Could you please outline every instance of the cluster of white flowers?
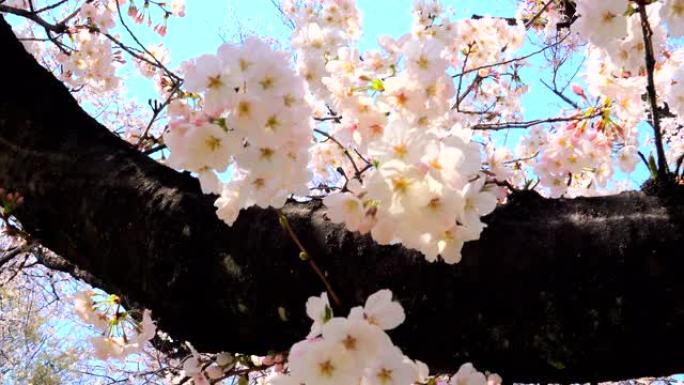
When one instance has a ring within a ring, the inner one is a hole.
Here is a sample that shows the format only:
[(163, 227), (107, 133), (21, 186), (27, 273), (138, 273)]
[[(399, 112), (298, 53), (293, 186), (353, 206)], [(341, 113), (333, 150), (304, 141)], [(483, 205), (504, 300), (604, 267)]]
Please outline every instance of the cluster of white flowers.
[(79, 16), (90, 25), (97, 27), (101, 31), (105, 32), (115, 26), (114, 17), (116, 13), (116, 0), (112, 0), (106, 3), (100, 2), (94, 2), (83, 4), (79, 10)]
[(295, 344), (290, 349), (286, 371), (276, 371), (266, 379), (265, 385), (332, 385), (347, 384), (380, 385), (446, 384), (453, 385), (501, 385), (502, 379), (496, 374), (486, 375), (478, 371), (469, 363), (463, 364), (453, 376), (430, 377), (427, 365), (419, 361), (410, 359), (393, 343), (385, 331), (397, 328), (405, 319), (404, 310), (398, 302), (392, 300), (392, 291), (385, 289), (377, 292), (368, 297), (364, 306), (359, 306), (352, 309), (348, 317), (334, 317), (325, 292), (319, 297), (310, 297), (306, 305), (306, 313), (313, 321), (308, 338)]
[(495, 373), (486, 375), (484, 373), (480, 372), (470, 363), (464, 363), (459, 369), (456, 374), (453, 375), (449, 381), (449, 385), (501, 385), (502, 381), (501, 377)]
[[(358, 33), (358, 18), (352, 2), (324, 1), (314, 7), (286, 7), (297, 24), (293, 41), (300, 58), (327, 58), (325, 66), (316, 70), (320, 83), (311, 84), (309, 68), (303, 72), (315, 97), (326, 97), (327, 105), (337, 113), (337, 124), (321, 127), (337, 141), (324, 140), (313, 146), (311, 168), (323, 178), (327, 170), (341, 169), (346, 177), (345, 190), (330, 194), (324, 200), (330, 220), (345, 223), (350, 230), (369, 233), (381, 244), (400, 242), (425, 254), (428, 260), (435, 261), (439, 255), (450, 263), (458, 262), (463, 242), (478, 238), (483, 226), (480, 217), (489, 213), (496, 205), (496, 197), (484, 187), (485, 175), (477, 175), (481, 165), (479, 146), (471, 142), (469, 131), (453, 125), (451, 108), (455, 91), (453, 81), (447, 73), (454, 56), (460, 54), (458, 46), (452, 46), (458, 28), (434, 28), (432, 33), (418, 33), (428, 28), (414, 28), (414, 32), (395, 40), (385, 36), (379, 40), (382, 51), (370, 51), (360, 55), (356, 49), (346, 46), (336, 49), (341, 42), (348, 41)], [(416, 24), (431, 19), (442, 10), (438, 3), (416, 3)], [(500, 44), (510, 43), (511, 35), (502, 32), (499, 39), (487, 37), (496, 47), (490, 50), (483, 48), (477, 52), (501, 52)], [(321, 23), (334, 36), (345, 37), (322, 45), (324, 33), (313, 39), (310, 31), (319, 31)], [(350, 157), (357, 163), (373, 167), (363, 173), (344, 156)], [(495, 22), (489, 19), (475, 23), (484, 25), (483, 36), (492, 32), (486, 26)], [(328, 24), (330, 13), (343, 15)]]
[(604, 133), (589, 126), (584, 121), (579, 123), (572, 123), (547, 136), (548, 141), (542, 149), (542, 155), (538, 158), (534, 168), (535, 173), (540, 179), (541, 186), (548, 187), (550, 197), (558, 197), (565, 193), (574, 181), (584, 181), (579, 176), (589, 169), (591, 176), (597, 185), (604, 186), (613, 171), (611, 165), (611, 144)]
[(63, 71), (61, 78), (65, 83), (74, 88), (86, 86), (97, 92), (105, 92), (117, 89), (120, 84), (120, 80), (115, 73), (121, 58), (113, 51), (111, 42), (99, 33), (92, 33), (87, 30), (83, 29), (71, 35), (75, 49), (68, 54), (64, 53), (57, 54), (57, 61), (62, 65)]
[(421, 251), (430, 262), (436, 260), (439, 254), (448, 264), (460, 261), (463, 242), (479, 238), (483, 225), (479, 218), (492, 211), (496, 204), (496, 196), (484, 187), (485, 177), (477, 174), (481, 165), (479, 149), (477, 145), (458, 135), (439, 137), (436, 133), (413, 127), (402, 118), (392, 118), (383, 134), (383, 140), (372, 143), (369, 150), (378, 167), (368, 174), (363, 187), (355, 183), (348, 185), (349, 191), (332, 193), (324, 199), (330, 219), (336, 222), (344, 222), (351, 231), (369, 232), (378, 243), (385, 244), (398, 241), (406, 246)]
[[(575, 25), (577, 33), (588, 40), (585, 78), (588, 94), (578, 93), (586, 101), (591, 97), (601, 101), (606, 113), (594, 126), (602, 135), (595, 135), (593, 130), (586, 131), (591, 139), (580, 151), (577, 143), (573, 142), (573, 156), (579, 156), (572, 164), (582, 164), (583, 170), (593, 170), (599, 173), (589, 178), (583, 178), (575, 171), (573, 180), (568, 183), (568, 175), (573, 171), (568, 169), (568, 157), (561, 161), (553, 154), (540, 162), (545, 169), (559, 169), (549, 159), (563, 165), (559, 170), (563, 172), (542, 180), (542, 184), (550, 188), (554, 197), (568, 190), (560, 184), (572, 187), (578, 182), (602, 186), (613, 173), (610, 158), (610, 148), (618, 148), (616, 159), (620, 168), (627, 173), (633, 171), (638, 161), (637, 153), (638, 143), (637, 125), (647, 117), (646, 112), (649, 108), (643, 95), (646, 91), (645, 48), (640, 16), (636, 4), (623, 0), (594, 1), (582, 0), (577, 2), (577, 12), (580, 16)], [(655, 86), (658, 97), (657, 103), (663, 108), (665, 102), (672, 113), (681, 116), (684, 112), (684, 89), (679, 79), (684, 80), (684, 53), (680, 49), (671, 53), (667, 44), (668, 30), (671, 37), (681, 36), (681, 26), (684, 19), (684, 8), (681, 0), (665, 0), (646, 5), (646, 12), (653, 34), (651, 39), (657, 64), (654, 71)], [(669, 152), (676, 152), (680, 138), (676, 135), (670, 138)], [(568, 142), (557, 132), (553, 137), (563, 142)]]
[(428, 374), (428, 366), (418, 361), (413, 361), (406, 357), (385, 332), (396, 327), (404, 321), (405, 317), (403, 309), (399, 303), (392, 300), (392, 293), (388, 290), (380, 290), (368, 298), (364, 307), (354, 307), (348, 317), (334, 317), (325, 292), (319, 297), (313, 297), (308, 300), (306, 308), (308, 316), (314, 321), (308, 338), (292, 346), (288, 357), (289, 373), (277, 375), (269, 381), (270, 385), (328, 385), (349, 384), (388, 385), (407, 385), (426, 381)]
[[(84, 291), (77, 294), (74, 298), (75, 312), (86, 323), (95, 327), (101, 335), (96, 337), (91, 337), (90, 341), (94, 349), (95, 358), (106, 360), (110, 358), (123, 359), (128, 356), (140, 352), (144, 344), (155, 336), (156, 326), (152, 320), (150, 310), (143, 310), (142, 321), (139, 323), (131, 317), (130, 313), (122, 308), (118, 297), (114, 295), (106, 296), (99, 295), (91, 291)], [(96, 297), (104, 297), (97, 301)]]
[[(609, 179), (614, 174), (615, 164), (625, 173), (631, 173), (635, 168), (638, 161), (636, 145), (623, 140), (619, 126), (612, 122), (607, 113), (592, 125), (588, 120), (575, 121), (563, 126), (556, 126), (552, 132), (548, 132), (538, 127), (532, 128), (521, 140), (516, 150), (523, 161), (517, 162), (523, 166), (531, 166), (535, 176), (539, 178), (539, 183), (549, 197), (592, 195), (600, 193), (600, 189), (606, 189)], [(526, 181), (517, 178), (524, 177), (524, 173), (514, 175), (514, 183), (521, 184)], [(615, 143), (622, 143), (619, 147), (616, 154)]]
[[(614, 101), (617, 108), (615, 112), (622, 118), (632, 121), (638, 121), (644, 117), (644, 106), (640, 97), (646, 88), (645, 69), (645, 47), (640, 14), (628, 8), (636, 6), (624, 0), (612, 0), (599, 2), (583, 0), (577, 2), (577, 12), (582, 16), (576, 21), (579, 35), (588, 39), (586, 80), (591, 95), (607, 97)], [(653, 34), (651, 40), (658, 65), (655, 69), (656, 88), (660, 97), (670, 94), (670, 84), (675, 73), (682, 63), (681, 54), (668, 52), (666, 29), (662, 19), (675, 5), (669, 1), (664, 2), (654, 2), (646, 6), (646, 12)]]
[(297, 25), (292, 35), (292, 45), (297, 53), (297, 71), (307, 82), (310, 91), (318, 98), (325, 99), (327, 95), (327, 91), (322, 82), (322, 78), (326, 75), (326, 63), (330, 56), (334, 56), (339, 48), (347, 45), (360, 36), (360, 22), (361, 16), (355, 5), (355, 0), (338, 0), (310, 1), (282, 0), (282, 8), (286, 14)]
[(452, 113), (452, 118), (465, 124), (477, 123), (481, 120), (491, 120), (508, 121), (519, 119), (521, 114), (520, 96), (527, 91), (527, 87), (516, 83), (510, 76), (513, 66), (524, 65), (524, 60), (508, 65), (490, 66), (494, 63), (500, 63), (512, 58), (523, 45), (526, 32), (523, 22), (519, 19), (514, 27), (509, 25), (506, 20), (487, 16), (477, 19), (452, 20), (437, 0), (422, 0), (414, 3), (412, 36), (422, 39), (430, 37), (442, 43), (445, 48), (443, 55), (457, 73), (465, 72), (461, 80), (468, 80), (462, 84), (473, 83), (477, 88), (465, 93), (461, 104), (471, 111), (486, 111), (488, 114), (466, 114)]
[(666, 148), (666, 154), (669, 164), (674, 165), (676, 167), (678, 159), (684, 154), (684, 128), (684, 118), (680, 117), (673, 118), (661, 119), (661, 126), (663, 129), (663, 138), (669, 144)]
[(663, 4), (660, 10), (660, 16), (667, 24), (670, 36), (677, 38), (684, 36), (684, 0), (664, 0)]
[(241, 365), (235, 355), (227, 352), (222, 352), (215, 355), (208, 355), (199, 353), (190, 343), (186, 343), (186, 345), (192, 353), (182, 361), (182, 370), (176, 378), (171, 378), (169, 382), (173, 384), (181, 382), (186, 377), (190, 379), (190, 383), (194, 385), (209, 385), (227, 377), (229, 373), (234, 370), (242, 370), (246, 369), (244, 365)]
[[(249, 37), (241, 48), (227, 43), (222, 45), (215, 55), (204, 55), (183, 64), (186, 90), (201, 98), (199, 110), (194, 110), (182, 101), (175, 102), (170, 109), (172, 121), (163, 139), (172, 152), (167, 163), (177, 168), (189, 170), (199, 174), (203, 192), (222, 194), (216, 202), (219, 217), (229, 224), (233, 223), (241, 208), (257, 205), (261, 207), (282, 207), (290, 194), (306, 195), (310, 173), (306, 170), (309, 159), (308, 149), (311, 143), (311, 111), (304, 99), (304, 83), (289, 67), (288, 58), (282, 53), (273, 51), (265, 42)], [(222, 185), (216, 173), (225, 172), (230, 164), (232, 171), (229, 182)]]
[(154, 64), (160, 63), (163, 65), (167, 65), (170, 60), (168, 49), (162, 44), (158, 44), (146, 48), (149, 53), (145, 52), (142, 56), (148, 61), (136, 59), (135, 64), (142, 75), (148, 78), (152, 78), (156, 74), (158, 74), (160, 69), (158, 65)]
[(115, 72), (123, 62), (122, 56), (113, 49), (111, 41), (101, 34), (112, 29), (115, 25), (116, 4), (114, 0), (91, 2), (82, 5), (78, 10), (77, 21), (84, 26), (92, 26), (94, 29), (81, 27), (69, 34), (72, 49), (67, 52), (62, 51), (55, 57), (62, 67), (60, 78), (71, 87), (79, 89), (83, 87), (87, 87), (94, 92), (101, 93), (117, 90), (120, 86), (120, 81)]
[[(577, 2), (577, 12), (580, 16), (575, 25), (577, 32), (588, 40), (592, 45), (604, 49), (613, 65), (628, 75), (637, 73), (645, 67), (645, 47), (640, 14), (635, 8), (637, 4), (624, 0), (610, 0), (602, 1), (580, 0)], [(656, 58), (660, 57), (665, 53), (668, 30), (671, 37), (680, 37), (684, 32), (684, 0), (666, 0), (656, 1), (646, 5), (646, 12), (651, 29), (653, 33), (651, 38)]]
[(530, 28), (539, 32), (545, 42), (550, 42), (558, 36), (558, 24), (564, 20), (562, 2), (541, 2), (534, 0), (524, 0), (519, 2), (516, 14), (516, 18), (522, 20), (532, 20)]
[(501, 385), (502, 379), (497, 374), (481, 373), (469, 363), (463, 364), (455, 374), (431, 376), (427, 364), (409, 359), (391, 340), (386, 331), (397, 327), (406, 319), (402, 305), (392, 299), (392, 292), (384, 288), (368, 297), (364, 306), (358, 306), (352, 309), (347, 317), (334, 317), (326, 292), (317, 297), (310, 297), (306, 304), (306, 313), (313, 321), (309, 334), (305, 339), (294, 344), (288, 352), (259, 356), (222, 352), (214, 354), (200, 353), (188, 342), (184, 343), (190, 351), (189, 355), (179, 360), (174, 359), (172, 364), (183, 369), (167, 376), (168, 383), (187, 383), (197, 385), (210, 385), (231, 377), (239, 383), (252, 383), (260, 385), (337, 385), (341, 384), (386, 385)]

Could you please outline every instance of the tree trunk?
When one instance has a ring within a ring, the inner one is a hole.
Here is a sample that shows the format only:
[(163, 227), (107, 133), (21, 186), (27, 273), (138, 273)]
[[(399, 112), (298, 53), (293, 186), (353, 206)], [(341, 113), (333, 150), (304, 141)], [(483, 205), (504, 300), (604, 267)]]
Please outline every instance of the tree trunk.
[[(407, 355), (427, 362), (433, 370), (453, 371), (469, 360), (479, 368), (497, 371), (507, 382), (588, 381), (632, 378), (644, 375), (665, 375), (684, 370), (684, 279), (684, 217), (684, 193), (677, 191), (657, 197), (635, 192), (606, 197), (548, 200), (530, 192), (517, 194), (485, 220), (488, 224), (479, 241), (466, 243), (460, 265), (430, 264), (418, 253), (398, 246), (379, 246), (370, 239), (329, 222), (319, 202), (288, 203), (283, 210), (292, 227), (342, 298), (344, 309), (335, 309), (341, 315), (379, 288), (391, 288), (408, 313), (406, 322), (390, 334)], [(196, 180), (147, 158), (109, 132), (80, 108), (67, 89), (26, 52), (0, 17), (0, 65), (3, 87), (0, 97), (0, 186), (25, 196), (25, 203), (15, 212), (22, 225), (37, 240), (88, 274), (76, 274), (151, 308), (161, 327), (176, 339), (191, 341), (200, 351), (233, 351), (253, 353), (287, 349), (308, 332), (309, 322), (303, 311), (308, 296), (318, 295), (325, 289), (306, 263), (299, 261), (297, 248), (280, 227), (275, 210), (245, 209), (231, 228), (217, 219), (211, 197), (203, 195)]]

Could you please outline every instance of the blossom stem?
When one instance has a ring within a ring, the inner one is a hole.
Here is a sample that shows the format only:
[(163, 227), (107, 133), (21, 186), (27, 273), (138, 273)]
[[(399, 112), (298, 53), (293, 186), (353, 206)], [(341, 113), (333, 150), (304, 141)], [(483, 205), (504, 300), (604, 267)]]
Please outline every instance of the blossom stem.
[(328, 293), (339, 308), (343, 305), (340, 299), (333, 289), (331, 284), (317, 264), (306, 250), (296, 234), (291, 227), (287, 218), (279, 209), (278, 211), (279, 223), (300, 250), (300, 259), (308, 263), (312, 269), (324, 284)]

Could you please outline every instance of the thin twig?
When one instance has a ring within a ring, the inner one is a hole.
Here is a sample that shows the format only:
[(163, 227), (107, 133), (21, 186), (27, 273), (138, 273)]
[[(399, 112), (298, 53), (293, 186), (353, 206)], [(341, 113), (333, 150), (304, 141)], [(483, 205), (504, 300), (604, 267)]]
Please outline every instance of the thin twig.
[(20, 16), (35, 22), (47, 30), (58, 33), (62, 33), (67, 32), (67, 28), (65, 24), (61, 22), (59, 23), (53, 24), (47, 21), (38, 15), (34, 12), (22, 9), (0, 4), (0, 12), (3, 12), (13, 14), (17, 16)]
[(61, 0), (57, 2), (50, 5), (47, 5), (34, 11), (34, 13), (38, 14), (46, 11), (51, 10), (60, 6), (70, 0)]
[(361, 176), (361, 172), (353, 158), (348, 150), (344, 145), (331, 135), (326, 132), (319, 129), (314, 129), (313, 131), (323, 136), (337, 144), (343, 151), (345, 155), (351, 163), (354, 169), (355, 173), (354, 177), (360, 182), (362, 181)]
[(529, 29), (532, 25), (547, 9), (554, 1), (555, 0), (549, 0), (536, 14), (525, 23), (525, 30)]
[(154, 60), (156, 66), (161, 69), (175, 82), (180, 82), (181, 78), (167, 68), (164, 64), (159, 61), (153, 53), (148, 50), (145, 46), (132, 31), (126, 23), (121, 12), (119, 1), (115, 1), (118, 16), (121, 23), (126, 30), (129, 34), (142, 50)]
[(642, 31), (645, 47), (645, 57), (647, 81), (647, 91), (651, 112), (651, 123), (654, 133), (654, 140), (656, 148), (658, 169), (657, 176), (662, 180), (666, 180), (669, 174), (669, 171), (663, 145), (660, 123), (660, 113), (657, 104), (657, 97), (654, 78), (655, 64), (656, 64), (652, 38), (653, 32), (650, 25), (646, 11), (646, 0), (637, 0), (639, 7)]
[(525, 60), (531, 57), (543, 52), (548, 49), (560, 45), (570, 34), (568, 33), (560, 39), (552, 44), (546, 45), (543, 47), (526, 55), (499, 62), (484, 65), (465, 70), (465, 62), (461, 73), (451, 76), (454, 78), (458, 77), (462, 77), (467, 74), (484, 69), (508, 64), (519, 61)]
[(640, 158), (644, 163), (644, 165), (648, 168), (646, 169), (650, 169), (650, 167), (649, 163), (644, 154), (640, 151), (637, 152), (637, 153)]
[(333, 289), (331, 284), (303, 245), (291, 227), (287, 218), (280, 210), (278, 210), (279, 222), (280, 224), (300, 250), (300, 259), (307, 262), (318, 276), (325, 286), (328, 292), (337, 306), (342, 307), (342, 302)]
[(540, 82), (545, 86), (552, 92), (564, 101), (576, 109), (580, 108), (578, 104), (569, 98), (560, 91), (549, 85), (542, 79), (540, 79)]
[(461, 71), (461, 76), (458, 76), (458, 83), (456, 91), (456, 96), (457, 100), (452, 108), (460, 112), (459, 108), (462, 100), (461, 97), (461, 90), (463, 77), (462, 75), (466, 74), (465, 68), (466, 68), (473, 44), (471, 42), (468, 46), (468, 50), (465, 55)]
[(602, 112), (600, 111), (590, 115), (578, 117), (579, 116), (561, 117), (542, 119), (530, 120), (532, 121), (514, 122), (490, 123), (476, 124), (470, 128), (474, 130), (498, 130), (512, 128), (528, 128), (535, 125), (547, 123), (567, 122), (574, 121), (588, 120), (596, 117), (601, 116)]
[(157, 120), (162, 111), (169, 105), (174, 95), (181, 85), (182, 81), (175, 82), (167, 97), (161, 105), (155, 105), (155, 108), (153, 110), (153, 114), (137, 144), (136, 147), (140, 147), (143, 142), (146, 138), (150, 130), (153, 125)]

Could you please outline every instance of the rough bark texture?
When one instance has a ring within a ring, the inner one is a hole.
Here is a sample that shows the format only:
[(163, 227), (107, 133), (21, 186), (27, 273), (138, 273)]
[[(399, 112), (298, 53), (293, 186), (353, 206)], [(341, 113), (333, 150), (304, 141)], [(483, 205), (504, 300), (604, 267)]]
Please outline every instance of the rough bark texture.
[[(427, 263), (420, 255), (399, 246), (380, 247), (366, 237), (329, 223), (319, 203), (289, 203), (284, 210), (297, 234), (326, 273), (348, 309), (379, 288), (391, 287), (407, 311), (408, 321), (390, 334), (409, 356), (426, 361), (435, 370), (453, 370), (467, 360), (481, 368), (499, 371), (506, 381), (582, 381), (630, 378), (645, 375), (663, 375), (684, 371), (684, 310), (683, 195), (680, 191), (661, 198), (633, 192), (610, 197), (548, 200), (531, 193), (518, 195), (487, 218), (488, 227), (479, 241), (466, 244), (463, 261), (455, 266)], [(231, 229), (216, 218), (210, 197), (202, 195), (195, 179), (165, 167), (135, 151), (82, 111), (65, 87), (32, 59), (15, 38), (7, 24), (0, 18), (0, 74), (3, 86), (0, 96), (0, 186), (24, 194), (26, 202), (16, 214), (23, 225), (39, 241), (97, 279), (108, 290), (118, 292), (152, 309), (161, 327), (177, 339), (190, 340), (199, 350), (262, 353), (269, 349), (284, 349), (305, 335), (308, 325), (303, 308), (307, 296), (320, 294), (324, 287), (305, 263), (299, 262), (297, 249), (278, 224), (275, 211), (252, 208), (244, 211)], [(279, 308), (285, 309), (287, 320), (279, 318)]]

